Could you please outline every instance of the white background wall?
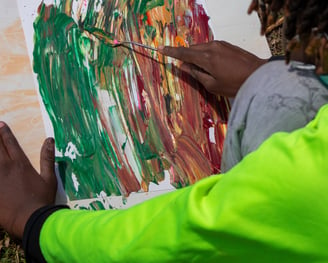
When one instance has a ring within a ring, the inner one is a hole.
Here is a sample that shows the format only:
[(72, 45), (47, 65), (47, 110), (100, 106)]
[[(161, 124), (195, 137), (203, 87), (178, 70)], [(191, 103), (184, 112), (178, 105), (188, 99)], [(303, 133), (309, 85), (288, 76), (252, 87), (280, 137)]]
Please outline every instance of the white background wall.
[(271, 56), (269, 48), (265, 38), (266, 37), (260, 36), (260, 24), (259, 19), (256, 13), (249, 15), (247, 13), (248, 6), (252, 0), (202, 0), (201, 2), (205, 2), (207, 12), (210, 17), (210, 22), (217, 40), (225, 40), (241, 47), (263, 58)]

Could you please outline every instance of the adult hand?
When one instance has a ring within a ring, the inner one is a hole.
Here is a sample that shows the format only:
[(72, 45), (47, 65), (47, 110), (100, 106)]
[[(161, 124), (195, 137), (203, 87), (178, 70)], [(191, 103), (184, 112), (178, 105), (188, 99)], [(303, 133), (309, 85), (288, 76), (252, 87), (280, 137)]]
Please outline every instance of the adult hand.
[(237, 93), (240, 87), (249, 76), (260, 66), (268, 61), (265, 59), (261, 59), (254, 55), (236, 46), (224, 41), (214, 41), (204, 44), (194, 45), (188, 48), (182, 47), (159, 47), (159, 52), (164, 55), (178, 59), (184, 62), (181, 67), (182, 70), (188, 73), (202, 84), (207, 91), (216, 95), (221, 95), (229, 97), (234, 97)]
[(25, 225), (33, 212), (43, 206), (54, 203), (57, 189), (57, 183), (54, 170), (54, 143), (53, 139), (49, 138), (44, 142), (41, 152), (40, 170), (41, 176), (33, 167), (27, 157), (19, 145), (15, 137), (8, 126), (4, 123), (0, 121), (0, 225), (11, 234), (22, 239)]

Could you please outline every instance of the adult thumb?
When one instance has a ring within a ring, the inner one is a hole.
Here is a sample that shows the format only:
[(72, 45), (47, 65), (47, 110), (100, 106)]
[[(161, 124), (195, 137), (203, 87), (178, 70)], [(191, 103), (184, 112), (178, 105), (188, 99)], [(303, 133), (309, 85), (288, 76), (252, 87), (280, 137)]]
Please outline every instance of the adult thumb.
[(47, 138), (44, 142), (41, 150), (40, 163), (40, 172), (41, 176), (46, 183), (50, 188), (49, 190), (56, 191), (57, 187), (57, 180), (55, 174), (55, 148), (54, 139), (52, 138)]

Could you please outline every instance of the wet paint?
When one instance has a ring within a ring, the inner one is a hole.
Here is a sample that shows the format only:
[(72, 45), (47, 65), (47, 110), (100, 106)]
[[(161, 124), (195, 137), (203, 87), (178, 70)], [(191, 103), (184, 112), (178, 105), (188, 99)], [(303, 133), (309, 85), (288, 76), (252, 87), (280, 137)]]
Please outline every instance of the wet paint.
[[(61, 176), (66, 192), (71, 200), (94, 198), (100, 193), (127, 196), (132, 192), (147, 191), (151, 182), (158, 184), (164, 180), (164, 170), (169, 172), (172, 185), (177, 188), (189, 185), (204, 177), (219, 172), (226, 122), (229, 106), (227, 100), (207, 94), (188, 76), (179, 71), (179, 61), (161, 56), (158, 52), (136, 47), (111, 47), (88, 32), (84, 28), (101, 30), (114, 39), (134, 41), (156, 47), (160, 45), (185, 46), (212, 40), (212, 34), (208, 24), (208, 17), (202, 7), (193, 1), (147, 1), (95, 1), (69, 1), (62, 0), (50, 5), (40, 4), (39, 15), (34, 24), (35, 35), (34, 60), (34, 70), (38, 77), (40, 93), (49, 116), (53, 124)], [(102, 207), (98, 203), (95, 207)]]

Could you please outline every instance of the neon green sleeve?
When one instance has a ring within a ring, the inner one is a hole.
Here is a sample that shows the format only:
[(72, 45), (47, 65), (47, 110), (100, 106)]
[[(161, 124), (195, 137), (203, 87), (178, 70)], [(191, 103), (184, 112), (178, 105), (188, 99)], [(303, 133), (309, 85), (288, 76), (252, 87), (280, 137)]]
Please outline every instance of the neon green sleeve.
[(269, 139), (256, 151), (248, 156), (227, 174), (213, 176), (203, 180), (193, 186), (156, 198), (129, 209), (118, 211), (85, 211), (59, 210), (49, 217), (42, 228), (40, 239), (42, 253), (48, 262), (217, 262), (328, 262), (328, 256), (328, 109), (326, 105), (307, 127), (289, 134), (285, 133), (277, 133)]

